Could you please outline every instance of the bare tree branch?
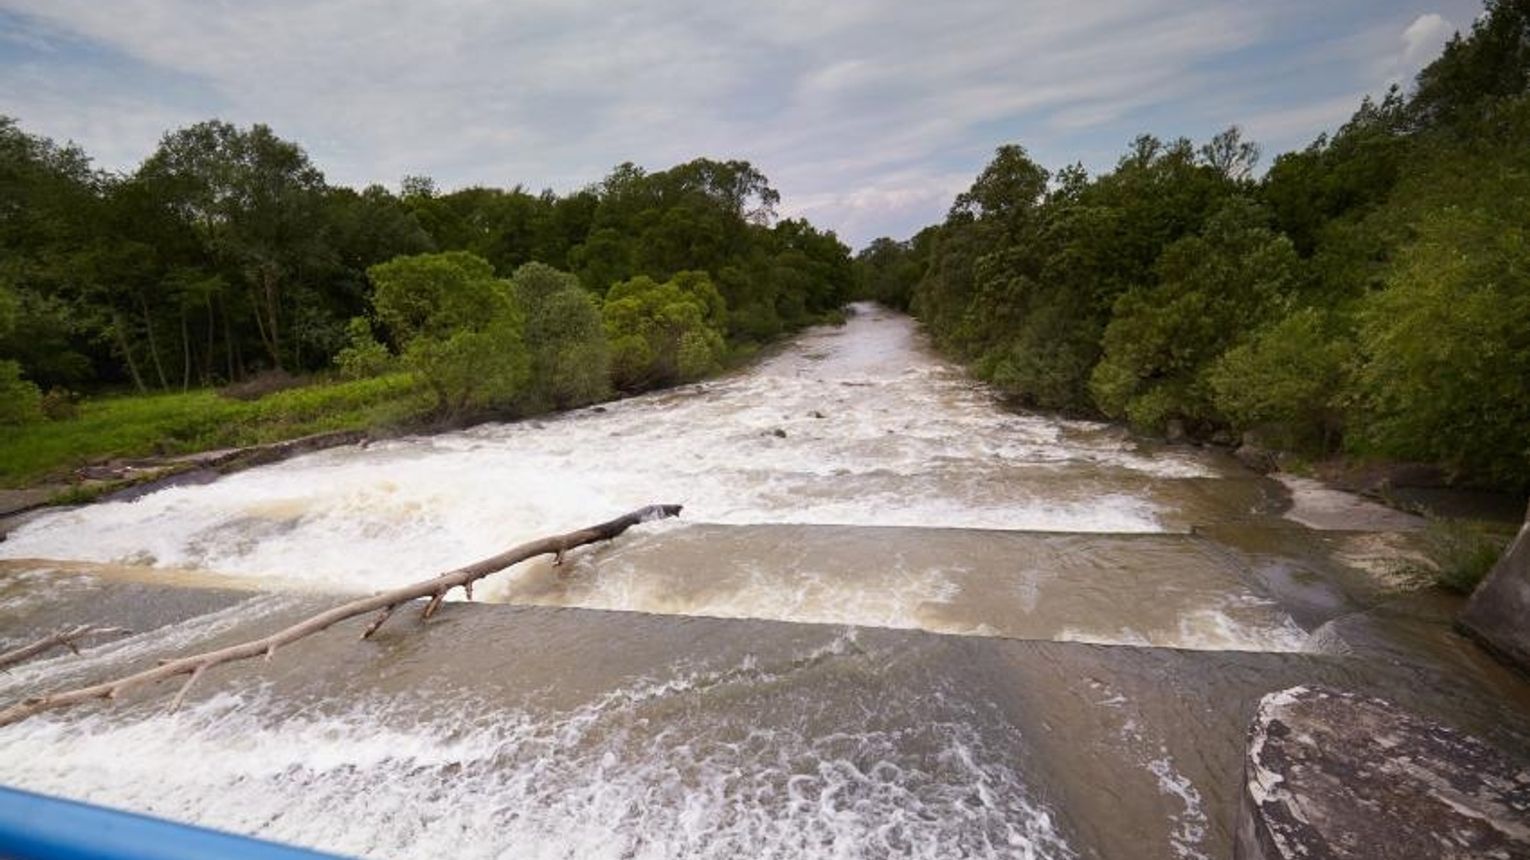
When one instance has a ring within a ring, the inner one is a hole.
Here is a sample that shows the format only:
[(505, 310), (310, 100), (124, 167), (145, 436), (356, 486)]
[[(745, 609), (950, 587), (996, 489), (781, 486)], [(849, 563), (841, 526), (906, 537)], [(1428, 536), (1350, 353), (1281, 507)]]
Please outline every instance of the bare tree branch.
[(31, 698), (0, 711), (0, 727), (18, 722), (39, 713), (66, 708), (92, 699), (114, 699), (123, 691), (184, 675), (189, 676), (170, 707), (176, 709), (193, 683), (212, 666), (263, 655), (268, 658), (277, 649), (328, 628), (338, 622), (372, 612), (381, 612), (362, 635), (369, 638), (401, 604), (428, 597), (423, 617), (433, 615), (450, 589), (462, 586), (466, 592), (474, 581), (538, 555), (553, 554), (561, 558), (570, 549), (615, 538), (636, 524), (679, 515), (681, 505), (651, 505), (613, 520), (577, 531), (525, 543), (500, 554), (417, 583), (342, 604), (267, 636), (216, 650), (162, 662), (156, 667), (93, 685)]
[(29, 644), (0, 654), (0, 669), (20, 663), (61, 645), (78, 655), (79, 651), (76, 643), (82, 639), (95, 636), (124, 635), (132, 632), (123, 628), (111, 627), (98, 627), (86, 625), (67, 630), (61, 630)]

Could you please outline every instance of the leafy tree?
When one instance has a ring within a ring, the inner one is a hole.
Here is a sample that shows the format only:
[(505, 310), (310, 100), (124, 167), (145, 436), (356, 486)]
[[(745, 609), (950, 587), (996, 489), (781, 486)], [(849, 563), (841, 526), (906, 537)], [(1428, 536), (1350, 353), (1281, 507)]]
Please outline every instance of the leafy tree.
[(1239, 430), (1261, 426), (1274, 432), (1273, 442), (1295, 447), (1315, 446), (1326, 453), (1338, 436), (1354, 348), (1345, 331), (1347, 323), (1310, 306), (1296, 311), (1254, 334), (1251, 340), (1228, 351), (1211, 367), (1208, 377), (1216, 409)]
[(1179, 418), (1191, 424), (1210, 425), (1216, 418), (1204, 376), (1215, 360), (1241, 340), (1250, 327), (1268, 319), (1300, 285), (1300, 262), (1289, 240), (1268, 228), (1266, 215), (1251, 201), (1235, 197), (1209, 220), (1203, 234), (1183, 239), (1166, 248), (1158, 264), (1158, 284), (1134, 289), (1121, 296), (1103, 338), (1103, 358), (1093, 372), (1090, 387), (1102, 411), (1148, 429), (1162, 429), (1169, 420)]
[(876, 239), (855, 256), (855, 292), (858, 297), (874, 300), (895, 309), (907, 310), (912, 300), (913, 291), (923, 276), (928, 261), (929, 247), (936, 228), (928, 228), (909, 241), (900, 242), (884, 237)]
[(993, 225), (1004, 240), (1015, 241), (1020, 239), (1042, 200), (1049, 177), (1047, 171), (1034, 162), (1023, 147), (1011, 143), (998, 148), (993, 159), (979, 175), (968, 190), (958, 195), (951, 209), (950, 218), (983, 222)]
[(697, 378), (719, 368), (726, 351), (724, 336), (727, 314), (726, 304), (705, 272), (684, 272), (661, 284), (644, 275), (612, 286), (603, 307), (604, 329), (610, 346), (612, 381), (619, 390), (639, 390)]
[(1362, 360), (1358, 383), (1359, 406), (1355, 419), (1360, 444), (1387, 456), (1445, 463), (1467, 474), (1510, 486), (1530, 486), (1530, 445), (1524, 430), (1530, 423), (1530, 273), (1530, 234), (1523, 201), (1530, 191), (1520, 173), (1518, 216), (1509, 221), (1480, 210), (1450, 209), (1436, 211), (1418, 225), (1419, 238), (1403, 250), (1388, 278), (1387, 288), (1368, 297), (1362, 306), (1358, 336)]
[(1418, 74), (1416, 91), (1408, 107), (1415, 125), (1426, 128), (1460, 126), (1490, 115), (1499, 100), (1521, 97), (1530, 92), (1530, 5), (1522, 0), (1486, 0), (1484, 13), (1476, 19), (1470, 34), (1464, 37), (1458, 33), (1445, 47), (1442, 55)]
[(354, 317), (347, 323), (347, 345), (336, 354), (335, 363), (342, 376), (349, 379), (360, 379), (378, 375), (387, 370), (392, 362), (392, 355), (374, 336), (371, 325), (365, 317)]
[(1260, 157), (1260, 148), (1255, 142), (1243, 140), (1240, 127), (1232, 126), (1213, 137), (1211, 141), (1200, 148), (1199, 153), (1204, 162), (1229, 181), (1240, 183), (1248, 181), (1251, 177)]
[(322, 241), (323, 176), (298, 145), (280, 139), (266, 126), (257, 124), (246, 130), (218, 121), (207, 121), (167, 134), (137, 174), (184, 222), (197, 232), (216, 258), (243, 283), (260, 342), (273, 368), (300, 361), (301, 339), (288, 343), (288, 327), (296, 307), (312, 297), (298, 288), (303, 270), (322, 261), (327, 250)]
[(400, 348), (406, 365), (416, 370), (436, 394), (439, 410), (450, 415), (511, 406), (522, 395), (527, 381), (529, 360), (523, 334), (524, 318), (509, 284), (496, 278), (488, 262), (464, 251), (400, 257), (367, 270), (375, 288), (374, 301), (377, 315)]
[(592, 402), (606, 395), (609, 389), (609, 356), (600, 309), (592, 296), (580, 286), (579, 278), (542, 263), (527, 263), (516, 270), (512, 282), (519, 301), (526, 313), (525, 339), (530, 351), (530, 376), (531, 408), (564, 409)]

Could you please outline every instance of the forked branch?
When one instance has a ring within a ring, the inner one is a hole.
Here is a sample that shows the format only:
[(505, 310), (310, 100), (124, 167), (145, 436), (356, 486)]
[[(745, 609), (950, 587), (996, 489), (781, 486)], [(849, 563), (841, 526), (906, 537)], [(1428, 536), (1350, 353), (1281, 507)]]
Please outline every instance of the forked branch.
[(99, 627), (86, 625), (65, 630), (61, 630), (26, 645), (0, 654), (0, 669), (4, 669), (42, 654), (57, 647), (66, 647), (79, 655), (77, 644), (82, 639), (100, 636), (126, 635), (132, 631), (116, 627)]
[(31, 698), (0, 711), (0, 727), (18, 722), (39, 713), (57, 710), (95, 699), (113, 699), (126, 690), (182, 676), (188, 676), (171, 707), (177, 707), (191, 685), (213, 666), (258, 656), (270, 657), (277, 649), (324, 630), (341, 621), (374, 612), (380, 613), (361, 635), (366, 639), (376, 632), (398, 607), (415, 600), (428, 598), (423, 614), (427, 619), (437, 611), (449, 590), (462, 587), (471, 600), (471, 585), (479, 579), (536, 556), (551, 554), (561, 559), (566, 552), (577, 547), (613, 539), (634, 525), (679, 515), (681, 505), (651, 505), (613, 520), (580, 530), (525, 543), (497, 555), (417, 583), (342, 604), (266, 636), (216, 650), (161, 662), (158, 666), (93, 685)]

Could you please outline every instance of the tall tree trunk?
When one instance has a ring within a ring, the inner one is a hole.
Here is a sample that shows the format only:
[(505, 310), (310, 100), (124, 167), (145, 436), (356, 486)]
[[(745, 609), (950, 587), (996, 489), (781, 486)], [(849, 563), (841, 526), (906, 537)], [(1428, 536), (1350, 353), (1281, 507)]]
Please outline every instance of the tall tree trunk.
[(275, 369), (282, 369), (281, 349), (279, 323), (279, 280), (270, 268), (262, 266), (257, 269), (259, 281), (259, 286), (253, 286), (251, 291), (258, 332)]
[(130, 371), (135, 386), (139, 393), (146, 393), (147, 390), (125, 334), (125, 327), (122, 315), (114, 306), (112, 312), (113, 323), (112, 327), (119, 349), (122, 353)]
[(206, 308), (207, 322), (207, 346), (203, 361), (201, 380), (202, 386), (210, 386), (212, 382), (212, 370), (215, 354), (215, 318), (213, 300), (209, 297)]
[(162, 390), (170, 390), (161, 360), (155, 337), (150, 310), (141, 292), (137, 294), (146, 329), (146, 335), (154, 367)]
[(181, 339), (183, 348), (182, 355), (182, 389), (183, 393), (189, 390), (192, 359), (188, 322), (186, 309), (183, 304), (180, 310), (180, 321)]
[(227, 301), (221, 301), (220, 306), (224, 330), (228, 376), (227, 382), (233, 383), (242, 376), (242, 361), (237, 360), (236, 343), (233, 337), (228, 309)]

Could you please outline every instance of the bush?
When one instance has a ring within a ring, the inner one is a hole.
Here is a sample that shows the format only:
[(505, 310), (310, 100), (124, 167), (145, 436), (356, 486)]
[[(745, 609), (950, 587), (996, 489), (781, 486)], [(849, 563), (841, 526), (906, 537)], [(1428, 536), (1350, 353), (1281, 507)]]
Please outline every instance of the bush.
[(1405, 247), (1386, 278), (1386, 288), (1368, 297), (1362, 307), (1358, 337), (1362, 363), (1359, 372), (1356, 422), (1360, 445), (1384, 456), (1444, 463), (1468, 475), (1507, 486), (1530, 487), (1530, 317), (1530, 230), (1508, 218), (1498, 218), (1480, 209), (1454, 208), (1431, 215), (1420, 224), (1418, 240)]
[(1118, 299), (1103, 338), (1104, 357), (1091, 376), (1090, 389), (1099, 407), (1108, 415), (1127, 418), (1143, 429), (1162, 430), (1170, 418), (1179, 418), (1204, 426), (1217, 420), (1206, 379), (1211, 365), (1300, 286), (1300, 262), (1289, 240), (1268, 228), (1264, 211), (1246, 199), (1232, 198), (1210, 219), (1201, 235), (1184, 238), (1165, 248), (1156, 265), (1158, 284), (1133, 288)]
[(51, 421), (66, 420), (74, 418), (78, 415), (78, 407), (79, 395), (63, 387), (55, 386), (48, 391), (42, 398), (39, 405), (43, 416)]
[(334, 361), (342, 377), (353, 380), (368, 378), (387, 372), (392, 364), (392, 356), (384, 345), (378, 342), (374, 336), (369, 322), (363, 317), (353, 317), (347, 324), (348, 345), (342, 348), (336, 355)]
[(403, 363), (418, 372), (437, 397), (437, 411), (451, 415), (510, 406), (525, 392), (529, 361), (523, 332), (524, 320), (509, 283), (494, 278), (492, 267), (481, 258), (463, 251), (400, 257), (367, 270), (375, 288), (374, 303), (378, 316), (402, 351)]
[(19, 425), (43, 420), (42, 397), (40, 389), (33, 383), (23, 377), (20, 364), (16, 361), (0, 360), (0, 425)]
[(1505, 550), (1509, 538), (1493, 534), (1468, 521), (1440, 519), (1432, 521), (1422, 534), (1424, 552), (1434, 567), (1433, 574), (1435, 582), (1447, 590), (1462, 594), (1470, 594), (1488, 573)]
[(614, 385), (625, 390), (639, 390), (698, 378), (719, 368), (727, 351), (723, 335), (727, 317), (727, 306), (705, 273), (684, 271), (662, 285), (643, 275), (611, 287), (603, 309), (604, 327), (611, 351), (611, 372)]
[(541, 263), (528, 263), (517, 269), (512, 279), (516, 294), (526, 313), (525, 339), (530, 355), (530, 382), (527, 405), (532, 410), (569, 408), (602, 399), (609, 390), (610, 362), (601, 313), (596, 301), (581, 285), (577, 277)]
[(1231, 349), (1213, 365), (1208, 377), (1216, 408), (1240, 431), (1259, 425), (1280, 425), (1290, 430), (1292, 443), (1320, 441), (1325, 449), (1338, 424), (1339, 406), (1354, 348), (1335, 323), (1318, 310), (1305, 307), (1258, 332), (1250, 342)]
[(305, 385), (306, 381), (284, 370), (277, 369), (261, 371), (239, 382), (228, 385), (218, 390), (220, 396), (230, 399), (244, 401), (253, 401), (277, 392)]

